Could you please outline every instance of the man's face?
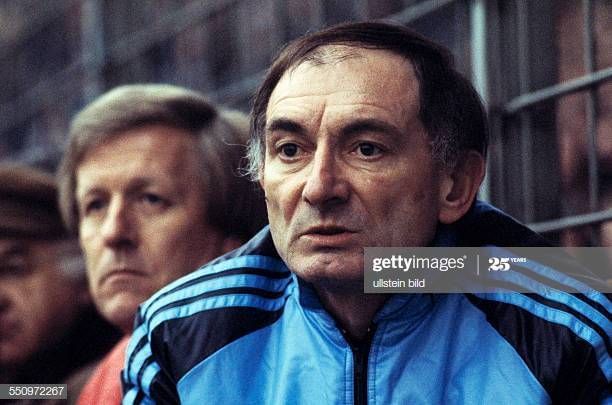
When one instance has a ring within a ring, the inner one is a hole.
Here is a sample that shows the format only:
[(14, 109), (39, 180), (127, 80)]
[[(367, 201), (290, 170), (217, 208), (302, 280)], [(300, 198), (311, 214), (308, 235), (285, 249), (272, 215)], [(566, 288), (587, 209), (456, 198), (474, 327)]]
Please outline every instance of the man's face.
[(284, 75), (272, 93), (266, 112), (265, 158), (261, 183), (265, 192), (272, 235), (279, 253), (291, 269), (307, 281), (330, 284), (340, 288), (362, 290), (363, 246), (426, 246), (434, 236), (437, 220), (440, 181), (437, 168), (432, 159), (428, 137), (418, 117), (419, 103), (419, 86), (411, 63), (401, 57), (386, 51), (353, 49), (357, 56), (317, 66), (305, 62)]
[(18, 368), (34, 354), (51, 346), (57, 341), (73, 321), (80, 308), (79, 298), (74, 285), (61, 271), (57, 253), (60, 242), (0, 238), (0, 369)]
[(77, 170), (76, 196), (79, 213), (79, 234), (81, 245), (85, 253), (90, 289), (99, 310), (109, 321), (127, 331), (131, 330), (137, 306), (163, 286), (185, 274), (194, 270), (219, 254), (222, 242), (219, 232), (209, 226), (205, 220), (206, 204), (202, 200), (203, 188), (199, 169), (197, 139), (182, 130), (157, 125), (134, 129), (117, 135), (88, 152)]

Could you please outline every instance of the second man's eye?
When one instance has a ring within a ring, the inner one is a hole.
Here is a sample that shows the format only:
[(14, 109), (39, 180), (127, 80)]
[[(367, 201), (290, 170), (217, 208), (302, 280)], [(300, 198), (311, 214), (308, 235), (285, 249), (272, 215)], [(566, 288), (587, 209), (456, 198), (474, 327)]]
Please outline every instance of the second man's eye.
[(157, 195), (155, 194), (150, 193), (146, 193), (142, 195), (142, 201), (152, 205), (158, 205), (162, 203), (163, 199)]
[(93, 199), (95, 200), (88, 201), (85, 205), (83, 212), (85, 214), (90, 214), (96, 212), (100, 210), (104, 207), (104, 201), (101, 199)]
[(280, 150), (280, 154), (284, 156), (285, 157), (290, 157), (288, 158), (294, 157), (296, 156), (299, 150), (299, 148), (296, 144), (290, 143), (288, 143), (283, 145), (279, 148)]

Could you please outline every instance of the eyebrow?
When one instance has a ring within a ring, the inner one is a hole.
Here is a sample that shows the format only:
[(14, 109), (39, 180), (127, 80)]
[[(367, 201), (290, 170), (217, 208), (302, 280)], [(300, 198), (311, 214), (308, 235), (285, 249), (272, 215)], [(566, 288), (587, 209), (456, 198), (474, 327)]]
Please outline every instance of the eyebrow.
[(128, 183), (127, 192), (139, 191), (148, 187), (155, 184), (156, 183), (155, 179), (148, 177), (138, 177), (133, 179)]
[(303, 135), (307, 134), (305, 128), (300, 124), (290, 119), (284, 118), (278, 118), (272, 120), (267, 127), (265, 132), (282, 131)]
[(348, 136), (353, 136), (361, 133), (368, 132), (380, 132), (389, 133), (395, 136), (401, 136), (402, 132), (399, 128), (385, 121), (377, 119), (371, 118), (367, 118), (363, 119), (358, 119), (349, 123), (349, 124), (343, 127), (341, 131), (343, 135)]
[[(125, 192), (129, 194), (140, 191), (156, 183), (153, 178), (147, 177), (136, 177), (138, 178), (131, 179), (128, 183)], [(77, 193), (76, 197), (77, 201), (81, 201), (88, 196), (92, 195), (103, 194), (107, 191), (104, 188), (97, 185), (92, 185), (94, 186), (86, 190), (81, 194)]]
[[(391, 133), (395, 135), (401, 135), (402, 131), (395, 126), (385, 121), (373, 118), (365, 118), (363, 119), (358, 119), (343, 127), (341, 131), (344, 135), (350, 136), (365, 132), (384, 132)], [(282, 131), (304, 135), (306, 132), (305, 128), (300, 124), (290, 119), (284, 118), (279, 118), (271, 121), (267, 128), (267, 132)]]

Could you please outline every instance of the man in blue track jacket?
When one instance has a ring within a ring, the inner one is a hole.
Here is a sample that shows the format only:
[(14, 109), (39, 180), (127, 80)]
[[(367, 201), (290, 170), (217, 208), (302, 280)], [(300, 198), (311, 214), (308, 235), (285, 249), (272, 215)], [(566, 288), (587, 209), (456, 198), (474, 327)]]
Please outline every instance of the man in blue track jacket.
[[(363, 294), (363, 248), (367, 246), (544, 246), (543, 239), (496, 209), (474, 199), (484, 174), (487, 140), (486, 117), (478, 97), (469, 82), (454, 69), (446, 50), (405, 28), (381, 23), (350, 23), (329, 28), (290, 43), (273, 63), (254, 100), (250, 154), (251, 172), (265, 191), (270, 225), (247, 244), (198, 271), (166, 287), (141, 306), (123, 374), (125, 403), (321, 404), (408, 404), (459, 403), (484, 404), (597, 403), (609, 400), (612, 371), (612, 304), (607, 296), (598, 292), (570, 295), (551, 287), (538, 294)], [(560, 282), (573, 286), (580, 282), (567, 277)]]

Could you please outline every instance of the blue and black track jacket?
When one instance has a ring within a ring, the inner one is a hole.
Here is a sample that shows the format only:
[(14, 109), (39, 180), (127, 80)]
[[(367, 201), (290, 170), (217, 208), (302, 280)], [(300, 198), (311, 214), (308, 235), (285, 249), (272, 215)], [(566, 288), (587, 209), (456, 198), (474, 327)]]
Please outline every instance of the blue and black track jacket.
[[(141, 306), (122, 375), (125, 393), (124, 404), (140, 403), (229, 404), (478, 404), (611, 403), (612, 357), (612, 304), (609, 296), (600, 293), (568, 294), (553, 287), (541, 289), (542, 293), (432, 294), (394, 294), (376, 315), (370, 335), (364, 342), (350, 345), (330, 315), (325, 311), (312, 288), (292, 274), (278, 257), (267, 228), (244, 246), (164, 288)], [(478, 202), (460, 222), (439, 228), (436, 242), (458, 246), (543, 246), (544, 240), (498, 210)], [(563, 283), (578, 283), (567, 278)]]

